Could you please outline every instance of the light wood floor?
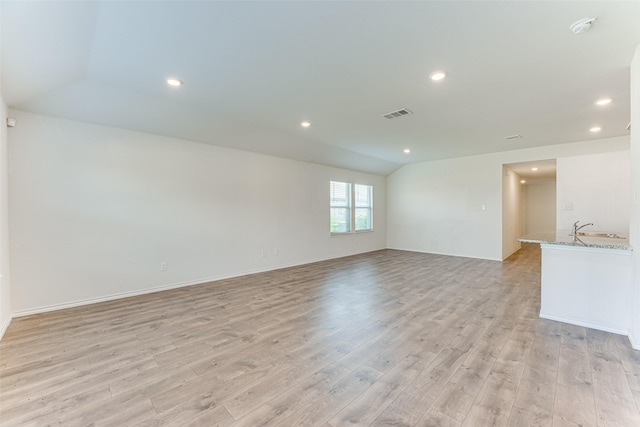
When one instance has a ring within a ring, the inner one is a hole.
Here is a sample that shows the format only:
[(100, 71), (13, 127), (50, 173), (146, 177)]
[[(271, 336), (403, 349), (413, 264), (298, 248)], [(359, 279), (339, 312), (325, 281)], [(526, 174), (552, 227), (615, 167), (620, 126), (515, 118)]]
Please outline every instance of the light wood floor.
[(540, 248), (530, 244), (504, 263), (388, 250), (105, 303), (15, 319), (0, 343), (0, 424), (10, 426), (83, 425), (322, 426), (361, 425), (412, 426), (640, 426), (640, 351), (632, 350), (626, 337), (539, 319)]

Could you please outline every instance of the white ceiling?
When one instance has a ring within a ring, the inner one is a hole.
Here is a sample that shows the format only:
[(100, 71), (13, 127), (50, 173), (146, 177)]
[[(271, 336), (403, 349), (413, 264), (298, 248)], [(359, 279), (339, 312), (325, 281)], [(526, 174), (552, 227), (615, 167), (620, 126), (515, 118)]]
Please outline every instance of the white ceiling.
[[(387, 174), (407, 163), (591, 139), (625, 135), (629, 117), (629, 66), (636, 45), (640, 44), (640, 1), (574, 1), (276, 2), (163, 1), (118, 2), (2, 1), (2, 92), (8, 107), (22, 110), (370, 172)], [(567, 27), (579, 18), (597, 16), (591, 31), (575, 36)], [(415, 114), (390, 121), (380, 114), (406, 107)], [(441, 69), (449, 75), (438, 84), (427, 79), (430, 72)], [(173, 75), (185, 81), (180, 89), (168, 88), (164, 79)], [(609, 107), (596, 107), (593, 101), (606, 95), (615, 98)], [(505, 135), (522, 134), (522, 141), (505, 141)], [(596, 124), (603, 127), (596, 135), (587, 130)], [(302, 120), (311, 120), (311, 128), (299, 127)]]
[(529, 183), (551, 182), (556, 180), (556, 159), (548, 159), (546, 160), (541, 160), (509, 164), (505, 166), (514, 172), (519, 175), (519, 177)]

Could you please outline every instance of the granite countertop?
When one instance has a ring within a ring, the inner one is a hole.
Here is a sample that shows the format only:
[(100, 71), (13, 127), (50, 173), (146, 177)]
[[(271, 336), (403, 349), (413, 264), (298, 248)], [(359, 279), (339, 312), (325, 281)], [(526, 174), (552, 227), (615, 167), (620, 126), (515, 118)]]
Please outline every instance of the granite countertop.
[(537, 233), (528, 234), (519, 238), (517, 241), (527, 243), (540, 243), (561, 245), (570, 246), (588, 247), (608, 249), (615, 249), (632, 251), (633, 249), (629, 244), (629, 238), (623, 238), (596, 237), (588, 236), (581, 236), (575, 237), (571, 235), (569, 230), (559, 230), (555, 232)]

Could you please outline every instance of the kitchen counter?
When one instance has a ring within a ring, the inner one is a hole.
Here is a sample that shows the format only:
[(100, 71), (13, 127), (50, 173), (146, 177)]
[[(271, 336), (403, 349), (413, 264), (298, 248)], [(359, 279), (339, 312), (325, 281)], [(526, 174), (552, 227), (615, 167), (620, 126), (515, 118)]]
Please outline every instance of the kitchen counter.
[(627, 238), (612, 238), (603, 233), (603, 237), (589, 236), (571, 236), (569, 230), (559, 230), (555, 232), (530, 234), (517, 239), (521, 242), (539, 243), (541, 248), (541, 298), (540, 317), (620, 334), (627, 335), (630, 329), (632, 289), (632, 249)]
[(613, 238), (603, 237), (581, 236), (575, 237), (571, 235), (569, 230), (559, 230), (555, 232), (539, 233), (534, 233), (523, 236), (518, 239), (519, 242), (559, 245), (582, 247), (587, 247), (605, 249), (613, 249), (631, 251), (634, 249), (629, 244), (629, 238)]

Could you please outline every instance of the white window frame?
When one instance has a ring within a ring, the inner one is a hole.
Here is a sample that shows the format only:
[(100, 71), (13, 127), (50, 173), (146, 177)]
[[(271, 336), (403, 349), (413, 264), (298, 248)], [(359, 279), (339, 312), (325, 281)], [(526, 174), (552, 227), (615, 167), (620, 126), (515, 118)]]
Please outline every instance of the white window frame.
[[(373, 231), (373, 185), (355, 184), (351, 187), (353, 188), (352, 192), (353, 208), (352, 206), (353, 216), (352, 220), (353, 228), (354, 232), (364, 232)], [(368, 212), (369, 228), (357, 229), (357, 213), (359, 209), (366, 209)], [(368, 194), (367, 198), (368, 200), (368, 205), (358, 205), (358, 201), (356, 195), (359, 187), (365, 187)]]
[[(337, 236), (361, 233), (372, 232), (374, 228), (373, 211), (373, 186), (366, 184), (360, 184), (344, 181), (330, 181), (330, 233)], [(331, 225), (332, 216), (331, 211), (332, 208), (343, 208), (348, 210), (349, 219), (348, 230), (346, 231), (333, 231)], [(334, 184), (345, 184), (348, 188), (348, 196), (347, 205), (337, 205), (332, 202), (332, 191)], [(365, 229), (356, 229), (357, 225), (356, 220), (356, 211), (359, 209), (368, 209), (368, 214), (370, 227)], [(358, 206), (356, 199), (356, 187), (368, 187), (369, 196), (368, 194), (369, 204), (365, 206), (362, 205)]]

